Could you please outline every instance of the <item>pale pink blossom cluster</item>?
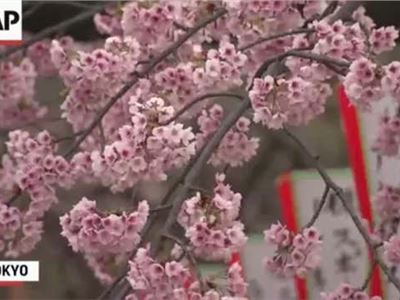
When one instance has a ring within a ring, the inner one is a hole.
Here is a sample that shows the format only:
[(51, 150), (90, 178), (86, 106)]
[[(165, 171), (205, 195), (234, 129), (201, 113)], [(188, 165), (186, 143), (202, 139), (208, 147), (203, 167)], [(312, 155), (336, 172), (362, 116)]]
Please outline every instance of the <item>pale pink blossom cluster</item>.
[(374, 196), (374, 200), (375, 206), (379, 214), (382, 219), (389, 219), (395, 217), (400, 217), (400, 188), (390, 185), (383, 184), (381, 183), (378, 188), (378, 190)]
[(192, 18), (196, 18), (197, 11), (193, 9), (193, 3), (186, 1), (163, 0), (163, 1), (146, 2), (134, 1), (129, 3), (123, 7), (122, 11), (121, 24), (124, 36), (131, 36), (136, 38), (144, 47), (147, 51), (151, 52), (158, 51), (176, 39), (178, 35), (184, 32), (177, 28), (174, 23), (189, 27), (193, 25)]
[(149, 213), (149, 206), (146, 201), (140, 202), (136, 211), (130, 213), (112, 214), (100, 212), (96, 206), (96, 202), (83, 198), (79, 203), (75, 205), (71, 211), (60, 217), (60, 222), (62, 229), (61, 235), (68, 239), (69, 244), (75, 252), (81, 252), (85, 257), (89, 265), (93, 270), (100, 281), (104, 283), (110, 283), (113, 279), (109, 269), (113, 267), (111, 265), (125, 262), (130, 253), (140, 241), (140, 233), (146, 223)]
[(32, 62), (29, 58), (24, 58), (19, 62), (5, 61), (0, 63), (0, 129), (8, 129), (17, 127), (33, 121), (44, 116), (48, 112), (46, 108), (41, 106), (35, 99), (35, 86), (37, 75), (34, 64)]
[[(72, 125), (75, 132), (85, 129), (89, 126), (99, 112), (126, 82), (132, 78), (138, 58), (141, 52), (139, 43), (134, 39), (129, 37), (124, 39), (117, 37), (110, 37), (105, 41), (104, 49), (99, 48), (90, 52), (78, 51), (74, 51), (64, 48), (59, 41), (54, 41), (50, 50), (52, 60), (64, 81), (67, 89), (67, 96), (60, 108), (63, 110), (62, 116)], [(115, 138), (118, 128), (123, 125), (129, 120), (128, 107), (129, 95), (126, 95), (113, 106), (107, 114), (101, 123), (102, 129), (97, 128), (83, 145), (92, 150), (101, 143), (102, 135), (101, 130), (106, 139)]]
[(163, 99), (154, 97), (145, 102), (141, 103), (134, 97), (130, 103), (131, 124), (122, 126), (118, 131), (118, 140), (109, 145), (105, 146), (104, 151), (94, 151), (91, 155), (93, 173), (101, 180), (104, 185), (110, 185), (112, 191), (120, 191), (125, 189), (131, 187), (140, 180), (144, 179), (155, 180), (165, 180), (167, 177), (166, 172), (173, 168), (177, 168), (188, 162), (191, 156), (195, 154), (195, 143), (194, 136), (190, 127), (184, 128), (183, 124), (172, 122), (166, 125), (160, 125), (160, 123), (168, 120), (173, 116), (174, 110), (171, 106), (166, 106)]
[(56, 148), (51, 137), (47, 131), (42, 131), (33, 138), (28, 132), (17, 130), (9, 133), (9, 140), (6, 144), (8, 153), (4, 155), (2, 159), (3, 165), (0, 171), (0, 181), (2, 185), (0, 193), (0, 200), (7, 205), (11, 199), (27, 195), (29, 198), (29, 203), (25, 205), (26, 209), (21, 212), (20, 221), (20, 231), (14, 236), (16, 240), (9, 241), (7, 256), (16, 257), (32, 250), (41, 237), (42, 229), (42, 219), (45, 213), (58, 201), (55, 188), (59, 186), (68, 188), (72, 185), (73, 179), (70, 175), (70, 165), (63, 157), (55, 154)]
[(375, 139), (371, 147), (372, 150), (378, 154), (384, 156), (392, 157), (397, 155), (399, 151), (400, 133), (400, 117), (390, 117), (387, 113), (380, 118), (378, 126), (378, 130), (376, 134)]
[(223, 260), (228, 261), (231, 257), (232, 253), (239, 251), (243, 247), (246, 242), (247, 238), (244, 232), (244, 226), (242, 222), (238, 220), (241, 201), (242, 196), (238, 193), (234, 193), (231, 189), (230, 185), (224, 183), (225, 175), (221, 174), (216, 174), (216, 186), (212, 197), (198, 193), (193, 197), (186, 200), (183, 204), (177, 220), (180, 225), (185, 229), (185, 234), (190, 242), (190, 247), (196, 256), (206, 260)]
[(55, 154), (57, 147), (49, 133), (46, 131), (39, 132), (33, 139), (27, 131), (16, 130), (9, 133), (9, 141), (6, 143), (9, 156), (14, 165), (15, 181), (22, 192), (26, 192), (30, 196), (31, 200), (27, 214), (33, 218), (40, 218), (57, 200), (55, 189), (58, 186), (66, 188), (70, 187), (74, 182), (70, 175), (70, 164), (61, 156)]
[(176, 261), (168, 261), (162, 264), (159, 263), (150, 257), (148, 249), (139, 248), (134, 259), (129, 262), (130, 268), (127, 277), (133, 292), (125, 298), (126, 300), (149, 299), (168, 299), (191, 300), (247, 300), (247, 284), (244, 280), (241, 267), (238, 263), (232, 264), (228, 270), (226, 284), (219, 286), (217, 285), (215, 289), (208, 287), (206, 291), (201, 291), (199, 283), (195, 277), (193, 270), (181, 263)]
[(396, 235), (391, 236), (389, 240), (384, 242), (383, 249), (384, 247), (384, 255), (386, 259), (389, 263), (397, 265), (400, 264), (400, 237), (398, 234), (394, 234)]
[(382, 27), (375, 29), (373, 29), (368, 39), (368, 41), (371, 47), (371, 51), (375, 54), (380, 54), (380, 53), (392, 50), (396, 45), (395, 40), (399, 37), (399, 33), (398, 30), (396, 30), (394, 26), (389, 26), (387, 27)]
[(224, 90), (235, 87), (240, 87), (243, 82), (241, 77), (243, 74), (243, 68), (247, 60), (247, 56), (237, 50), (233, 44), (223, 39), (220, 44), (218, 49), (210, 49), (205, 53), (201, 45), (193, 45), (192, 52), (189, 62), (185, 63), (181, 63), (173, 67), (169, 66), (160, 72), (156, 74), (155, 79), (159, 90), (166, 95), (165, 99), (177, 109), (188, 103), (196, 97), (210, 91), (217, 90)]
[(19, 209), (13, 206), (9, 207), (5, 204), (0, 203), (0, 253), (8, 249), (12, 248), (12, 244), (17, 235), (19, 230), (21, 230), (22, 222), (22, 215)]
[[(214, 166), (229, 165), (232, 167), (240, 166), (247, 162), (256, 155), (257, 150), (259, 146), (259, 138), (251, 137), (249, 136), (250, 130), (250, 120), (242, 116), (236, 123), (226, 134), (220, 143), (218, 147), (213, 153), (210, 159), (210, 163)], [(200, 149), (208, 139), (213, 136), (213, 135), (223, 121), (224, 113), (223, 107), (215, 103), (209, 110), (203, 110), (197, 121), (200, 131), (196, 136), (197, 141), (197, 145)]]
[(308, 273), (318, 267), (321, 260), (322, 243), (319, 231), (314, 227), (305, 228), (302, 232), (295, 234), (287, 229), (285, 225), (278, 224), (272, 224), (270, 228), (264, 232), (266, 242), (271, 244), (278, 248), (273, 258), (266, 258), (265, 262), (266, 268), (278, 275), (287, 277), (296, 276), (304, 277)]
[(102, 34), (113, 36), (122, 36), (121, 16), (122, 17), (120, 13), (119, 8), (112, 5), (105, 7), (104, 12), (98, 13), (94, 16), (94, 23), (98, 32)]
[(175, 261), (170, 261), (162, 265), (149, 256), (148, 249), (143, 248), (139, 248), (133, 260), (129, 261), (130, 268), (128, 273), (127, 278), (133, 291), (133, 293), (127, 296), (125, 300), (148, 299), (191, 299), (184, 296), (187, 292), (185, 287), (191, 283), (192, 279), (191, 271), (179, 262)]
[(381, 300), (383, 299), (379, 296), (370, 296), (365, 292), (346, 283), (343, 283), (338, 287), (334, 291), (329, 293), (324, 293), (326, 292), (321, 293), (321, 299), (326, 300)]
[(272, 77), (268, 75), (262, 79), (258, 78), (254, 80), (254, 85), (250, 91), (249, 95), (254, 112), (253, 120), (269, 128), (276, 129), (282, 128), (285, 124), (296, 125), (306, 124), (316, 117), (324, 112), (325, 108), (325, 103), (332, 92), (328, 84), (320, 83), (314, 83), (303, 79), (299, 77), (294, 77), (290, 79), (280, 79), (276, 80)]
[(365, 35), (358, 22), (350, 25), (345, 25), (340, 19), (332, 24), (329, 24), (327, 20), (322, 20), (320, 21), (315, 21), (310, 28), (315, 28), (317, 41), (312, 51), (319, 54), (324, 54), (330, 57), (351, 60), (360, 58), (366, 50)]
[(394, 61), (389, 64), (388, 65), (383, 67), (384, 71), (385, 71), (384, 75), (382, 79), (382, 88), (385, 93), (386, 94), (392, 97), (395, 102), (398, 103), (400, 102), (400, 62), (398, 61)]
[(356, 60), (352, 63), (346, 76), (343, 82), (347, 95), (351, 101), (363, 110), (371, 110), (373, 103), (381, 100), (384, 95), (381, 84), (381, 79), (382, 75), (377, 65), (367, 58), (363, 57)]

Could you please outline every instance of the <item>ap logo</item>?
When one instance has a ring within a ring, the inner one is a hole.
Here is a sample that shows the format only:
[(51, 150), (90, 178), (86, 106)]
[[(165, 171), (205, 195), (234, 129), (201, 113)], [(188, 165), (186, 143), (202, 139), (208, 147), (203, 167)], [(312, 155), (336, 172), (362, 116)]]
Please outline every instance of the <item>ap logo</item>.
[(0, 0), (0, 45), (13, 45), (21, 43), (22, 39), (22, 0)]

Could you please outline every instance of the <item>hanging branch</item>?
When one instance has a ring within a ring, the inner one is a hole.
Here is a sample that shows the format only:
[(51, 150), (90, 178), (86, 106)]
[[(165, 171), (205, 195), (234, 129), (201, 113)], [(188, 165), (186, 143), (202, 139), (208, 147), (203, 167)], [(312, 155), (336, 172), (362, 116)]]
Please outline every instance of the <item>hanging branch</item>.
[(202, 95), (190, 101), (187, 105), (183, 107), (172, 117), (170, 119), (160, 123), (160, 127), (168, 124), (176, 120), (177, 119), (196, 104), (202, 101), (210, 98), (225, 97), (229, 97), (236, 98), (240, 100), (242, 100), (242, 98), (244, 98), (237, 94), (231, 93), (211, 93), (203, 95)]
[(375, 258), (377, 263), (385, 274), (390, 282), (394, 284), (398, 291), (400, 292), (400, 282), (396, 276), (391, 273), (389, 269), (383, 261), (379, 258), (376, 247), (376, 244), (371, 238), (366, 227), (362, 223), (362, 222), (352, 207), (349, 200), (344, 193), (342, 188), (337, 185), (328, 174), (326, 171), (315, 158), (301, 140), (290, 131), (284, 127), (283, 132), (296, 144), (297, 144), (300, 149), (309, 160), (311, 164), (317, 171), (327, 186), (334, 191), (352, 220), (358, 230), (367, 244), (370, 250), (373, 254)]
[(238, 51), (244, 51), (262, 43), (270, 41), (284, 37), (289, 36), (300, 34), (311, 33), (315, 32), (315, 30), (314, 29), (306, 28), (301, 28), (299, 29), (287, 32), (280, 33), (278, 34), (272, 35), (255, 40), (255, 41), (243, 46), (238, 48)]
[(321, 200), (320, 200), (317, 208), (309, 222), (303, 227), (306, 228), (313, 226), (316, 221), (320, 215), (325, 204), (327, 200), (328, 195), (330, 190), (330, 187), (327, 185), (325, 185), (325, 187)]

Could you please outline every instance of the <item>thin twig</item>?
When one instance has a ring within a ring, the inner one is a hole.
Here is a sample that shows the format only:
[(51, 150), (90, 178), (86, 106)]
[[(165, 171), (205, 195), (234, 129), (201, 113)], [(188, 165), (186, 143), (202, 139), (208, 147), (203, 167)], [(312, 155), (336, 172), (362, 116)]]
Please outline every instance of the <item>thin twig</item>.
[(7, 206), (9, 206), (15, 202), (22, 194), (22, 191), (19, 187), (18, 189), (15, 193), (6, 203)]
[(391, 273), (389, 269), (383, 261), (379, 258), (376, 247), (376, 243), (370, 238), (368, 231), (364, 226), (362, 222), (353, 209), (350, 203), (350, 199), (348, 199), (344, 193), (342, 188), (337, 185), (328, 174), (325, 170), (315, 158), (310, 152), (300, 139), (287, 129), (285, 127), (284, 130), (285, 134), (293, 140), (299, 147), (302, 152), (307, 156), (311, 163), (311, 164), (317, 171), (326, 184), (334, 191), (352, 220), (358, 230), (369, 247), (376, 259), (376, 261), (391, 283), (393, 283), (398, 291), (400, 292), (400, 281)]
[(305, 52), (293, 50), (290, 54), (293, 56), (302, 58), (309, 59), (322, 63), (326, 64), (335, 65), (348, 68), (350, 66), (350, 62), (343, 60), (338, 59), (323, 55), (321, 55), (309, 52)]
[(374, 271), (375, 268), (377, 264), (376, 260), (374, 260), (370, 267), (369, 271), (364, 281), (364, 282), (360, 288), (362, 291), (366, 289), (367, 288), (370, 281), (373, 275)]
[(161, 205), (157, 207), (150, 209), (150, 213), (153, 213), (167, 210), (173, 207), (172, 206), (171, 204), (167, 204), (165, 205)]
[(80, 135), (84, 133), (84, 131), (82, 130), (77, 132), (76, 132), (70, 135), (62, 137), (59, 138), (54, 140), (53, 142), (55, 143), (59, 143), (66, 140), (70, 140), (75, 138)]
[(169, 234), (164, 233), (163, 236), (173, 241), (177, 244), (178, 244), (185, 254), (189, 261), (196, 274), (197, 279), (199, 282), (200, 286), (200, 290), (201, 292), (205, 292), (205, 287), (201, 272), (196, 259), (193, 254), (188, 248), (185, 244), (176, 237), (170, 234)]
[(237, 94), (233, 93), (210, 93), (208, 94), (202, 95), (198, 97), (197, 97), (191, 101), (185, 106), (183, 107), (172, 117), (170, 119), (160, 123), (161, 126), (166, 125), (174, 121), (196, 104), (202, 101), (210, 98), (223, 97), (231, 97), (236, 98), (242, 100), (243, 97)]
[(89, 18), (104, 8), (104, 4), (95, 6), (88, 10), (76, 15), (73, 17), (55, 25), (47, 28), (34, 35), (34, 36), (20, 45), (15, 47), (10, 48), (0, 53), (0, 60), (1, 60), (16, 52), (27, 49), (28, 47), (37, 42), (50, 36), (55, 33), (62, 31), (71, 26), (79, 22)]
[(300, 34), (311, 33), (315, 32), (315, 29), (305, 28), (300, 28), (302, 29), (292, 30), (294, 31), (285, 32), (261, 38), (248, 44), (238, 48), (238, 51), (244, 51), (257, 45), (266, 42), (284, 37), (294, 35)]
[(39, 10), (45, 3), (41, 2), (37, 2), (39, 3), (35, 3), (25, 11), (23, 13), (23, 19), (25, 20), (27, 19)]
[(327, 199), (328, 193), (329, 195), (330, 187), (327, 185), (325, 185), (325, 188), (321, 199), (317, 208), (309, 222), (303, 227), (306, 228), (313, 226), (316, 221), (320, 215), (325, 204)]
[(123, 96), (142, 78), (147, 76), (157, 65), (174, 52), (184, 43), (201, 29), (217, 19), (227, 13), (227, 10), (221, 9), (211, 16), (205, 19), (199, 23), (190, 30), (185, 33), (180, 39), (175, 42), (147, 65), (145, 69), (139, 74), (129, 81), (114, 95), (100, 112), (92, 123), (74, 144), (66, 153), (65, 156), (69, 157), (90, 134), (95, 127), (100, 123), (102, 119), (112, 106)]

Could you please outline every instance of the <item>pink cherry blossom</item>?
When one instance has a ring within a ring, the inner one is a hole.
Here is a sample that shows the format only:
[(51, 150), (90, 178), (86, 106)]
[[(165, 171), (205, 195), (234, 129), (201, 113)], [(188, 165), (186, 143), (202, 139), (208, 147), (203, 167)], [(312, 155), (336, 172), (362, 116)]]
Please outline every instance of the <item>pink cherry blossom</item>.
[(303, 277), (309, 272), (315, 269), (319, 264), (321, 260), (322, 243), (320, 235), (317, 229), (313, 227), (305, 228), (302, 232), (295, 234), (291, 232), (284, 226), (279, 223), (275, 224), (272, 224), (270, 228), (264, 232), (265, 239), (267, 243), (274, 245), (277, 249), (273, 258), (266, 258), (265, 263), (267, 269), (279, 275), (288, 277), (296, 275), (302, 277)]
[(140, 241), (140, 232), (143, 228), (149, 215), (149, 207), (146, 201), (140, 202), (136, 211), (129, 213), (124, 212), (120, 215), (103, 213), (98, 211), (96, 207), (96, 202), (83, 198), (79, 203), (75, 205), (71, 211), (60, 218), (60, 222), (62, 229), (62, 235), (67, 239), (74, 252), (81, 252), (84, 256), (97, 277), (104, 283), (110, 283), (113, 279), (112, 274), (107, 270), (107, 266), (112, 260), (116, 263), (126, 260), (130, 253)]

